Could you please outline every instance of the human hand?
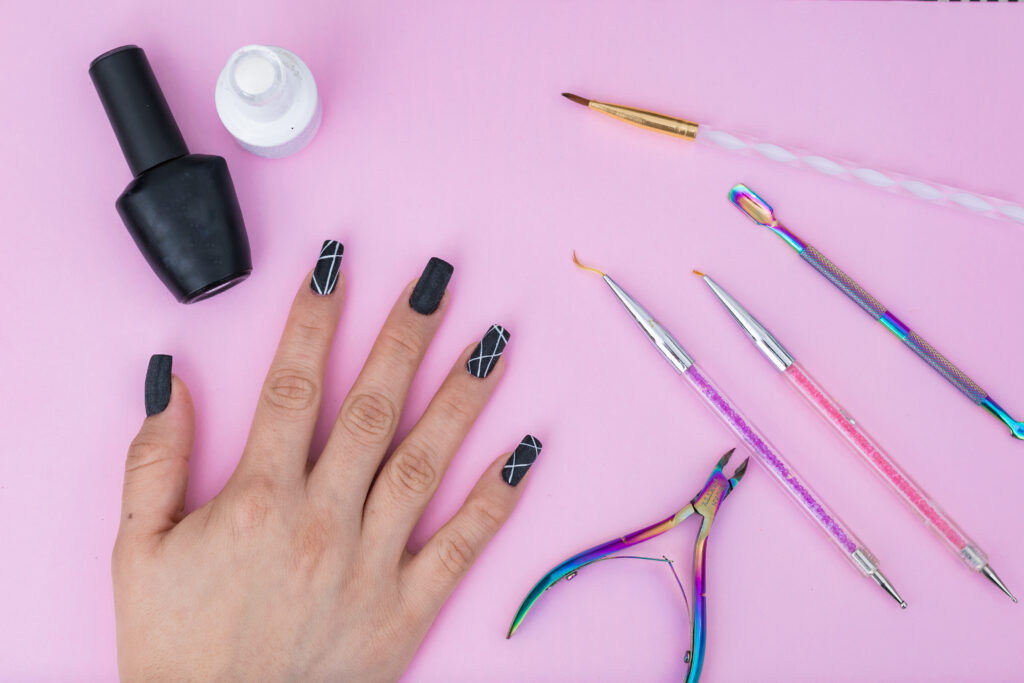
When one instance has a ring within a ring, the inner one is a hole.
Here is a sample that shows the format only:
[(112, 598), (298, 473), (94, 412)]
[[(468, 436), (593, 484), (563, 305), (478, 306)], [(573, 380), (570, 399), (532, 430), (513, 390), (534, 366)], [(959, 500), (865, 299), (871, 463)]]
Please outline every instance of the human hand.
[(406, 543), (452, 458), (505, 371), (502, 353), (509, 333), (494, 325), (478, 347), (467, 347), (413, 429), (385, 461), (409, 386), (447, 307), (446, 289), (452, 268), (433, 258), (419, 280), (403, 290), (343, 405), (319, 459), (312, 465), (308, 453), (320, 405), (327, 359), (342, 305), (344, 281), (339, 275), (341, 244), (327, 241), (311, 277), (296, 295), (276, 354), (261, 393), (248, 440), (239, 463), (224, 489), (207, 504), (183, 517), (194, 424), (193, 407), (185, 383), (170, 374), (170, 357), (153, 356), (146, 380), (147, 417), (127, 456), (120, 527), (112, 558), (119, 668), (124, 680), (326, 680), (393, 681), (402, 674), (444, 601), (510, 514), (523, 490), (516, 486), (541, 448), (538, 440), (527, 435), (506, 464), (507, 453), (490, 464), (458, 512), (414, 555)]

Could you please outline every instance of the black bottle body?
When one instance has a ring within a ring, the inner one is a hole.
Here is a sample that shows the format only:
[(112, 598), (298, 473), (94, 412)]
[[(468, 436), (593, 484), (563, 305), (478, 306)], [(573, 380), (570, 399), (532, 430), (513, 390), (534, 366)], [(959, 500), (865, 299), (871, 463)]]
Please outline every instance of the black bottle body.
[(142, 173), (134, 179), (116, 201), (117, 210), (136, 244), (154, 271), (180, 302), (189, 303), (201, 300), (226, 289), (248, 277), (252, 269), (250, 249), (239, 204), (225, 160), (220, 156), (189, 154), (165, 162)]

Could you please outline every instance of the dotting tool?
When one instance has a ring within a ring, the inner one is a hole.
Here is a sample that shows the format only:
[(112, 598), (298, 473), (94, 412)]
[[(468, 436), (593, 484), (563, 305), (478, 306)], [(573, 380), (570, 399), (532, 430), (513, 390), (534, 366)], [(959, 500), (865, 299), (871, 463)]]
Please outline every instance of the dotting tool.
[(852, 449), (877, 473), (944, 543), (972, 571), (981, 573), (1016, 603), (1016, 599), (989, 564), (987, 556), (930, 497), (867, 433), (863, 427), (827, 393), (793, 357), (777, 338), (738, 302), (709, 276), (698, 271), (694, 271), (708, 286), (765, 357), (787, 379), (789, 384), (814, 407), (820, 416), (841, 435)]
[(882, 324), (950, 383), (975, 403), (985, 409), (1008, 426), (1013, 436), (1024, 440), (1024, 424), (1014, 419), (977, 384), (915, 332), (898, 319), (895, 315), (819, 251), (796, 236), (775, 218), (773, 207), (744, 184), (737, 184), (730, 190), (729, 200), (757, 224), (766, 227), (779, 236), (799, 254), (801, 258), (828, 280), (874, 319)]
[(888, 192), (916, 198), (929, 203), (956, 207), (978, 215), (1004, 219), (1024, 224), (1024, 207), (1005, 200), (964, 190), (935, 182), (918, 179), (895, 172), (875, 170), (857, 163), (833, 157), (828, 157), (791, 147), (785, 147), (747, 135), (715, 129), (708, 125), (636, 108), (591, 100), (569, 93), (561, 93), (569, 100), (634, 125), (747, 156), (755, 156), (788, 166), (810, 169), (825, 176), (856, 182)]
[(695, 364), (693, 360), (674, 337), (606, 273), (581, 264), (574, 253), (574, 262), (581, 268), (600, 275), (657, 349), (675, 370), (681, 374), (711, 409), (744, 443), (757, 460), (772, 476), (854, 567), (864, 575), (871, 578), (891, 596), (902, 608), (906, 608), (906, 603), (880, 570), (877, 560), (863, 544), (761, 433)]
[(731, 449), (721, 457), (704, 486), (686, 506), (670, 517), (632, 533), (627, 534), (577, 554), (552, 569), (535, 585), (521, 604), (508, 631), (507, 639), (514, 634), (532, 607), (545, 591), (562, 579), (570, 580), (582, 568), (604, 559), (609, 559), (612, 554), (655, 537), (673, 528), (694, 514), (702, 518), (694, 546), (693, 588), (695, 604), (691, 616), (691, 644), (687, 659), (689, 666), (686, 682), (695, 683), (701, 675), (706, 644), (706, 547), (712, 524), (721, 505), (738, 485), (746, 470), (748, 459), (744, 460), (729, 478), (722, 471), (734, 453)]

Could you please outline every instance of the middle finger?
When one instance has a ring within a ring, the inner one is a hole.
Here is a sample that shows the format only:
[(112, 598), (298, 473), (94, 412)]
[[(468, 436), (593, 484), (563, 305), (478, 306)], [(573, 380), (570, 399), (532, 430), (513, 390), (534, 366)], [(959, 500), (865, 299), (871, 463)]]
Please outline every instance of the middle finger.
[(447, 304), (446, 288), (453, 270), (451, 265), (439, 258), (431, 258), (419, 279), (407, 286), (393, 308), (378, 336), (363, 368), (342, 405), (324, 450), (310, 476), (310, 485), (338, 500), (357, 499), (360, 510), (370, 484), (393, 438), (409, 388), (428, 347), (442, 320)]

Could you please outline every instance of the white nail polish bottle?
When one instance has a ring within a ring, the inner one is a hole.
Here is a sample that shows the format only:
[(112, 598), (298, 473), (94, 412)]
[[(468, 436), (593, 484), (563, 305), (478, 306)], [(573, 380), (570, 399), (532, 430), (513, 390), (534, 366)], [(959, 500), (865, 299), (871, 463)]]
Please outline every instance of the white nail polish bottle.
[(217, 82), (215, 100), (218, 115), (226, 128), (244, 149), (263, 157), (280, 158), (295, 153), (307, 145), (316, 134), (321, 118), (321, 106), (313, 75), (303, 61), (290, 51), (276, 46), (248, 45), (237, 50), (228, 61)]

